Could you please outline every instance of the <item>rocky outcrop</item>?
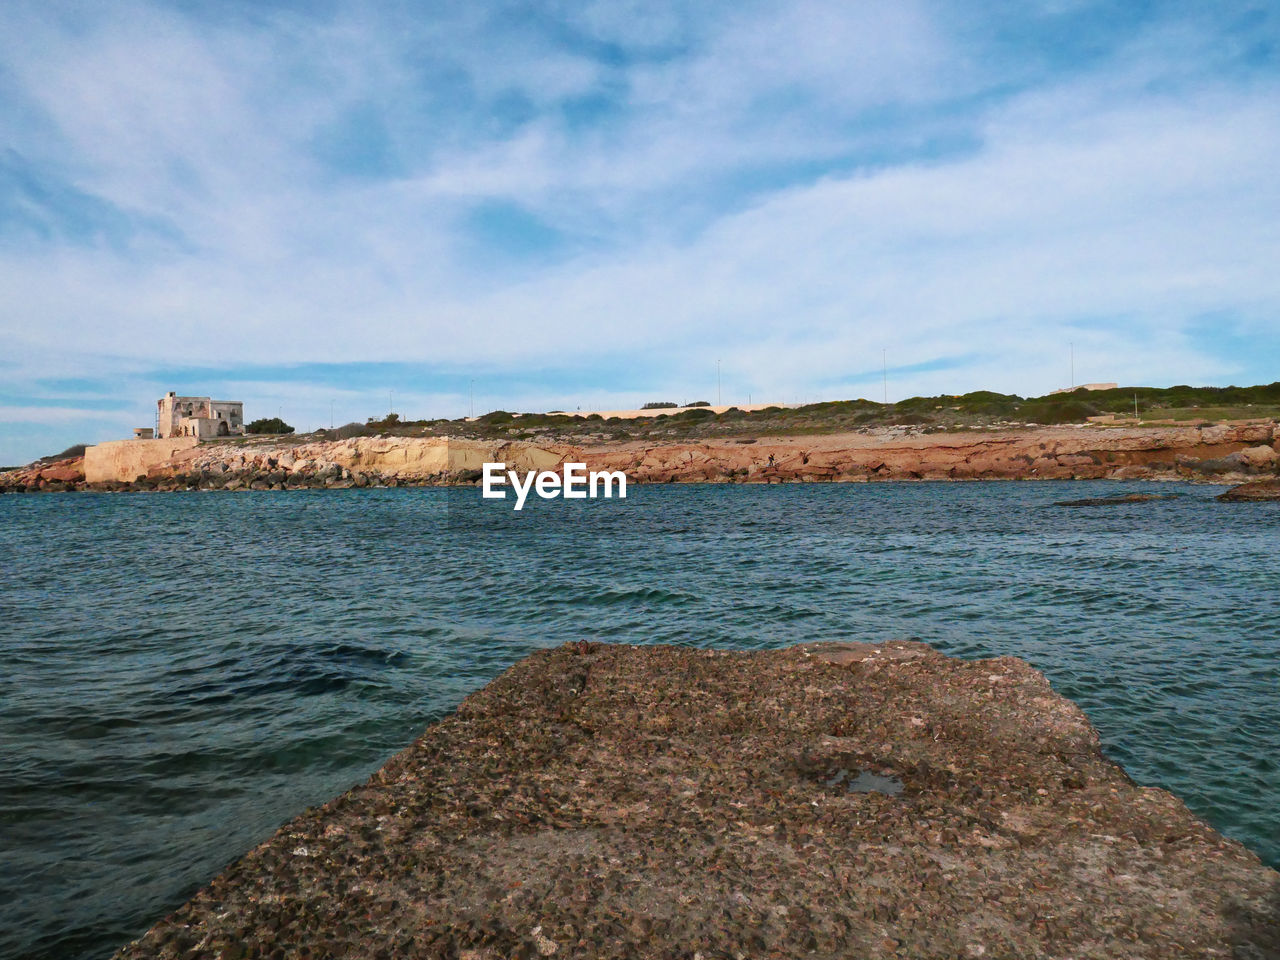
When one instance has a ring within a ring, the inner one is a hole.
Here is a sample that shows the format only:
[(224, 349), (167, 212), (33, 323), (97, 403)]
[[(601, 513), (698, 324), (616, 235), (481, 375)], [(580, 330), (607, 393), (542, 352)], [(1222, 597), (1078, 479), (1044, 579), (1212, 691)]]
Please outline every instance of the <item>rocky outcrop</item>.
[(85, 479), (87, 483), (129, 482), (145, 476), (159, 465), (170, 461), (183, 451), (195, 449), (200, 442), (193, 436), (160, 439), (115, 441), (89, 446), (85, 452)]
[(1234, 502), (1280, 501), (1280, 480), (1262, 480), (1239, 485), (1220, 495), (1217, 499), (1221, 501)]
[(356, 438), (332, 442), (235, 444), (183, 442), (174, 449), (162, 452), (149, 444), (165, 444), (169, 441), (125, 441), (101, 446), (109, 448), (104, 454), (96, 454), (100, 447), (90, 447), (86, 455), (102, 468), (90, 471), (89, 487), (104, 490), (269, 490), (393, 486), (471, 482), (485, 461), (504, 461), (518, 469), (555, 469), (564, 459), (563, 452), (517, 442), (502, 443), (436, 438)]
[(0, 492), (42, 492), (61, 492), (83, 488), (85, 477), (83, 457), (76, 457), (48, 462), (39, 462), (30, 466), (8, 471), (0, 472)]
[(1172, 499), (1176, 499), (1176, 495), (1146, 494), (1128, 494), (1123, 496), (1111, 497), (1089, 498), (1056, 502), (1054, 506), (1073, 507), (1115, 506)]
[(287, 824), (116, 957), (147, 958), (453, 957), (480, 960), (515, 957), (652, 957), (1067, 958), (1274, 957), (1280, 955), (1280, 876), (1237, 842), (1225, 839), (1164, 790), (1138, 786), (1100, 753), (1098, 736), (1078, 708), (1054, 693), (1043, 676), (1019, 659), (960, 661), (915, 643), (815, 645), (752, 653), (577, 643), (535, 654), (475, 694), (362, 785)]
[(759, 482), (903, 480), (1030, 479), (1187, 479), (1217, 482), (1276, 472), (1275, 448), (1266, 445), (1280, 440), (1277, 424), (1253, 423), (1203, 427), (1113, 428), (1043, 427), (1004, 431), (933, 434), (892, 429), (858, 434), (757, 439), (747, 444), (735, 439), (660, 445), (632, 444), (586, 448), (580, 454), (591, 469), (623, 469), (638, 482), (738, 481)]
[[(271, 442), (124, 441), (90, 447), (86, 454), (87, 481), (94, 489), (281, 489), (464, 483), (476, 481), (483, 462), (504, 461), (513, 469), (558, 469), (564, 462), (585, 462), (590, 470), (623, 470), (631, 482), (797, 482), (901, 480), (1055, 479), (1178, 479), (1231, 484), (1280, 473), (1280, 425), (1268, 422), (1149, 428), (1045, 427), (941, 434), (903, 428), (815, 436), (736, 438), (659, 444), (634, 442), (581, 445), (441, 438), (364, 437), (337, 441), (298, 442), (294, 439)], [(62, 489), (33, 481), (30, 467), (22, 477), (0, 474), (0, 489)]]

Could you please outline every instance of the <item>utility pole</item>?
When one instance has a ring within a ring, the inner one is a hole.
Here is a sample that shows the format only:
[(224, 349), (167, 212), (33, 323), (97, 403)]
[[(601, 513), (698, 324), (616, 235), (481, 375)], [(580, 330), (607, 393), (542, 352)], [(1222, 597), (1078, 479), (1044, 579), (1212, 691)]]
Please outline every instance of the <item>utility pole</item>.
[(888, 405), (887, 392), (887, 348), (882, 351), (882, 368), (884, 404)]
[(721, 366), (721, 362), (718, 358), (717, 363), (717, 406), (721, 405), (721, 376), (720, 372)]
[(1139, 420), (1138, 403), (1138, 397), (1135, 391), (1134, 398), (1134, 402), (1135, 420)]

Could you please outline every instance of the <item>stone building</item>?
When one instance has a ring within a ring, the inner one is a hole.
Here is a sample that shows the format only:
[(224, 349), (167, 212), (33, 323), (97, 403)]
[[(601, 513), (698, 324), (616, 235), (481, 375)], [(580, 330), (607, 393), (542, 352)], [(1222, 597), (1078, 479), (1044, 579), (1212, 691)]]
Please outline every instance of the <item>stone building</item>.
[(204, 439), (226, 436), (244, 435), (243, 403), (238, 401), (214, 401), (207, 397), (182, 397), (171, 391), (158, 401), (156, 438), (189, 437)]
[(1110, 382), (1108, 383), (1091, 383), (1083, 384), (1072, 387), (1059, 389), (1051, 391), (1049, 395), (1067, 394), (1079, 391), (1096, 391), (1113, 390), (1118, 388), (1118, 383)]

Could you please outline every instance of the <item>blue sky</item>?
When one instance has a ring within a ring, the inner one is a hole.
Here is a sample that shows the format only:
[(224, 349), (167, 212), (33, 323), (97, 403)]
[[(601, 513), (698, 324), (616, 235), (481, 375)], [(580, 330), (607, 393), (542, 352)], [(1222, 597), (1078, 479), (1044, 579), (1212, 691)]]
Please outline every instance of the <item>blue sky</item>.
[(8, 0), (0, 8), (0, 463), (22, 462), (78, 442), (118, 438), (151, 421), (155, 399), (167, 390), (244, 400), (249, 418), (278, 414), (303, 429), (396, 411), (411, 417), (465, 414), (473, 382), (478, 410), (619, 407), (654, 400), (714, 399), (719, 360), (725, 402), (880, 397), (882, 356), (887, 355), (890, 398), (981, 389), (1036, 395), (1067, 384), (1072, 343), (1077, 379), (1154, 385), (1252, 383), (1280, 380), (1280, 14), (1263, 3), (920, 2), (454, 3), (75, 2)]

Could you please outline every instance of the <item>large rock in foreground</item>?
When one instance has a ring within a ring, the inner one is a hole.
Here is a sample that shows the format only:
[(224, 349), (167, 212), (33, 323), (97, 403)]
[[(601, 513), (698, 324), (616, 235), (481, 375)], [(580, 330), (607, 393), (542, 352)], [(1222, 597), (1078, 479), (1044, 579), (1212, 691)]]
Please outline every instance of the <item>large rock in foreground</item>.
[(360, 787), (290, 823), (122, 953), (122, 957), (801, 957), (1274, 957), (1280, 954), (1279, 876), (1238, 843), (1222, 838), (1165, 791), (1138, 787), (1100, 754), (1097, 735), (1079, 709), (1053, 692), (1043, 676), (1018, 659), (959, 662), (918, 644), (822, 645), (753, 654), (583, 644), (532, 655), (476, 694)]

